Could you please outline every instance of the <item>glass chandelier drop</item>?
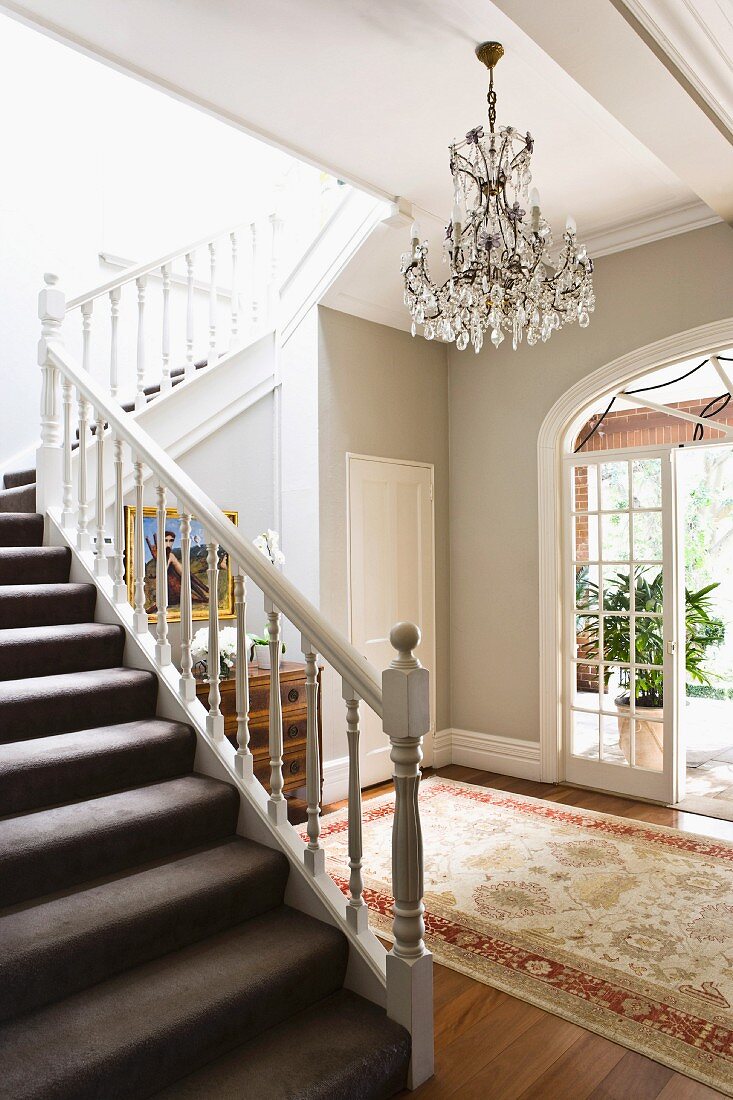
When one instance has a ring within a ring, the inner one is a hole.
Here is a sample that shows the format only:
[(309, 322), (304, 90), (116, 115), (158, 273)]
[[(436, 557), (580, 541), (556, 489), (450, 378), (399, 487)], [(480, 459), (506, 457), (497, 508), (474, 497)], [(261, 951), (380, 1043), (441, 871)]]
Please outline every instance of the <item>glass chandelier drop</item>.
[(554, 330), (576, 321), (585, 328), (595, 304), (592, 282), (593, 263), (577, 240), (575, 222), (569, 217), (559, 254), (553, 263), (551, 229), (541, 213), (538, 190), (528, 191), (531, 181), (530, 162), (534, 144), (530, 133), (523, 135), (510, 125), (496, 129), (496, 94), (494, 90), (494, 67), (505, 51), (499, 43), (489, 42), (477, 46), (475, 55), (489, 68), (488, 135), (479, 125), (449, 147), (454, 190), (453, 216), (446, 227), (442, 261), (449, 264), (450, 275), (442, 285), (435, 284), (427, 268), (428, 248), (416, 221), (411, 228), (411, 251), (401, 257), (405, 284), (404, 301), (412, 316), (412, 335), (422, 325), (424, 338), (453, 342), (462, 351), (471, 342), (477, 354), (481, 348), (486, 330), (497, 349), (509, 333), (515, 350), (525, 334), (529, 345), (548, 339)]

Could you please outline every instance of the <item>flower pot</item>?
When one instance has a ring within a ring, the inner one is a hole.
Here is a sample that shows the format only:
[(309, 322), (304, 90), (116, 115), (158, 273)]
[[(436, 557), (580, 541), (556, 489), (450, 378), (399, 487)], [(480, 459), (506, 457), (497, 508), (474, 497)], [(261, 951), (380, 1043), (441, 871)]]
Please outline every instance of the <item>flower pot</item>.
[[(637, 704), (636, 711), (635, 752), (635, 765), (641, 767), (656, 771), (662, 770), (663, 762), (663, 708), (641, 707)], [(625, 702), (626, 696), (620, 695), (615, 700), (618, 713), (619, 745), (627, 761), (631, 762), (631, 707)]]
[(262, 670), (271, 670), (270, 648), (269, 645), (256, 645), (255, 648), (256, 659), (258, 667)]

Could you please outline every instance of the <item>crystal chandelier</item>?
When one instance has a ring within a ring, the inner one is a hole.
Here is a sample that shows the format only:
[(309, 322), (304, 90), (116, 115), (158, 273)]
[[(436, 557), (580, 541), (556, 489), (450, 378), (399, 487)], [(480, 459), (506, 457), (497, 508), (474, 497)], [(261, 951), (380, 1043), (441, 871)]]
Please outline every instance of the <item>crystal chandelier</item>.
[(533, 187), (528, 199), (533, 138), (507, 125), (496, 130), (496, 94), (494, 90), (494, 68), (504, 52), (500, 43), (486, 42), (475, 48), (478, 59), (489, 68), (488, 112), (489, 132), (479, 125), (449, 147), (454, 189), (453, 217), (446, 227), (442, 261), (449, 263), (450, 275), (440, 287), (432, 279), (427, 266), (428, 248), (416, 221), (411, 228), (411, 251), (401, 258), (405, 284), (404, 301), (412, 316), (412, 335), (421, 324), (425, 338), (453, 342), (462, 351), (471, 341), (477, 354), (481, 348), (485, 331), (490, 330), (492, 342), (497, 349), (509, 332), (515, 350), (526, 331), (528, 345), (547, 340), (555, 329), (575, 321), (586, 328), (595, 303), (592, 281), (593, 262), (577, 241), (575, 222), (569, 217), (557, 261), (553, 262), (550, 253), (553, 243), (550, 227), (541, 213), (538, 191)]

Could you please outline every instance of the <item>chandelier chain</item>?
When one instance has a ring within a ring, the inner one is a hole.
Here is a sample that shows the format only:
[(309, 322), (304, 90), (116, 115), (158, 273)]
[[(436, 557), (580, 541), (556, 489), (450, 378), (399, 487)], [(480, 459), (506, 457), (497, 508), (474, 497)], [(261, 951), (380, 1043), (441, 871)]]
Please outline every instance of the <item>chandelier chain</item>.
[(488, 113), (490, 132), (493, 136), (495, 132), (496, 116), (496, 93), (494, 89), (493, 72), (493, 66), (489, 71), (489, 88), (487, 97), (488, 105)]

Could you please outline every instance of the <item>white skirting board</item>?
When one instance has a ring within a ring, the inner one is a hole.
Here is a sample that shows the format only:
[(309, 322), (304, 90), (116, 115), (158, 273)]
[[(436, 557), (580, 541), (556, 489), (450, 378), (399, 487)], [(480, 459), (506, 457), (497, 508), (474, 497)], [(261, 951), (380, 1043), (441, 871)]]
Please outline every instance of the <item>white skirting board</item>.
[(520, 778), (540, 781), (540, 745), (538, 741), (529, 741), (458, 729), (449, 729), (437, 732), (434, 750), (434, 767), (442, 767), (452, 763)]
[(322, 804), (325, 805), (345, 799), (348, 794), (348, 783), (349, 765), (348, 756), (328, 760), (323, 762), (323, 785)]
[[(442, 768), (452, 763), (514, 777), (540, 781), (540, 742), (522, 740), (470, 731), (449, 728), (435, 732), (433, 746), (433, 768)], [(323, 762), (324, 778), (323, 804), (327, 804), (346, 799), (348, 791), (348, 756)]]

